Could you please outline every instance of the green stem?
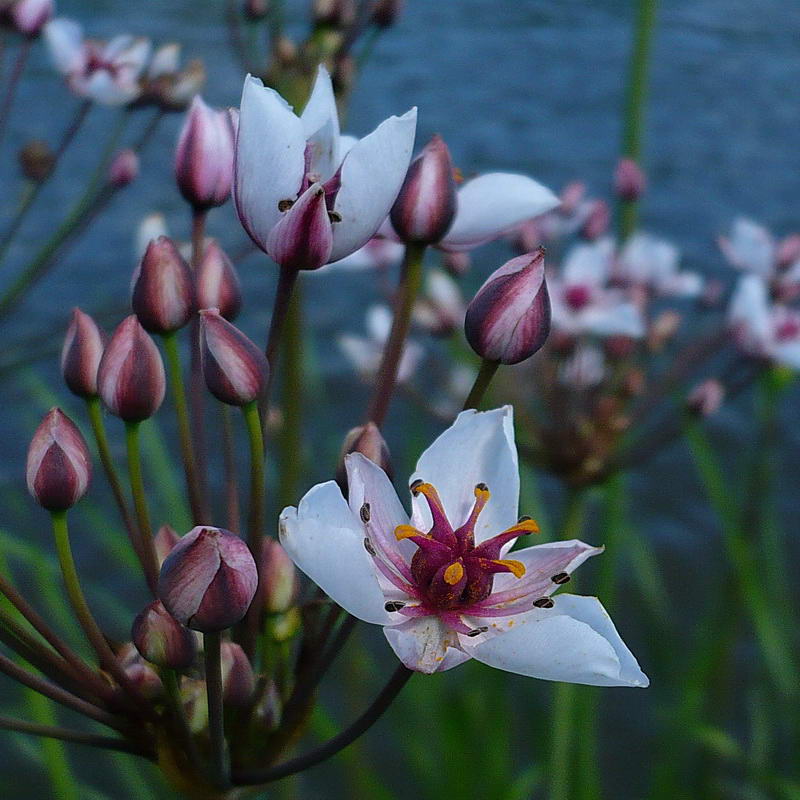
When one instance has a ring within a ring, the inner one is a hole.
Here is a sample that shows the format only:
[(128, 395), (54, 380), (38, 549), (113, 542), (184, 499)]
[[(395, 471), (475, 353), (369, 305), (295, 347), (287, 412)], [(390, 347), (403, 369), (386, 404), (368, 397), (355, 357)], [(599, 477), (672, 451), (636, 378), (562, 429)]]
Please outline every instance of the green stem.
[(208, 702), (209, 732), (211, 740), (212, 774), (212, 781), (221, 788), (229, 786), (229, 770), (224, 731), (223, 694), (220, 645), (221, 641), (220, 632), (213, 633), (204, 633), (204, 644), (205, 676)]
[(18, 85), (23, 73), (29, 57), (34, 39), (26, 36), (21, 45), (14, 63), (4, 96), (0, 104), (0, 145), (2, 143)]
[(303, 464), (303, 444), (302, 429), (303, 407), (303, 318), (302, 295), (298, 284), (289, 303), (289, 308), (285, 322), (282, 351), (283, 362), (281, 391), (283, 418), (279, 441), (280, 451), (280, 465), (278, 495), (279, 507), (284, 507), (296, 503), (298, 487), (301, 481)]
[(160, 676), (166, 691), (167, 702), (172, 715), (177, 734), (181, 740), (189, 763), (193, 768), (197, 769), (201, 763), (195, 742), (188, 724), (180, 691), (179, 679), (177, 673), (171, 669), (165, 668), (160, 670)]
[(210, 519), (202, 497), (196, 459), (193, 444), (191, 427), (177, 338), (177, 332), (170, 332), (162, 337), (167, 358), (168, 372), (177, 418), (180, 444), (188, 494), (194, 525), (209, 524)]
[(142, 472), (139, 440), (140, 422), (126, 422), (126, 442), (129, 472), (131, 487), (141, 540), (143, 564), (149, 585), (157, 587), (159, 571), (158, 562), (153, 541), (153, 537)]
[(473, 385), (464, 403), (463, 410), (478, 408), (491, 381), (500, 365), (500, 362), (483, 359), (480, 368)]
[(376, 382), (375, 392), (367, 415), (368, 419), (380, 427), (384, 422), (395, 387), (399, 367), (410, 326), (413, 307), (422, 282), (425, 245), (407, 244), (398, 293), (395, 305), (392, 327), (384, 348), (383, 355)]
[(226, 518), (227, 529), (238, 534), (240, 530), (240, 512), (237, 473), (235, 451), (235, 440), (232, 415), (233, 410), (229, 405), (221, 404), (222, 418), (224, 475)]

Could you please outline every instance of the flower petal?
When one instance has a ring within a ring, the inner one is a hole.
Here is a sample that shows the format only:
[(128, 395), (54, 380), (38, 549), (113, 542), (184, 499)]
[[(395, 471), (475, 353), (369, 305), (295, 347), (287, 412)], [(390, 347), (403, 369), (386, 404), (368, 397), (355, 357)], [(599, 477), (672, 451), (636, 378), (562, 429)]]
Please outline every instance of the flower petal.
[(446, 250), (468, 250), (498, 237), (524, 221), (542, 214), (560, 205), (560, 200), (545, 186), (526, 176), (508, 173), (489, 173), (477, 177), (467, 182), (459, 189), (457, 201), (458, 205), (456, 216), (451, 227), (439, 246)]
[(622, 641), (607, 613), (597, 598), (571, 595), (557, 595), (552, 609), (535, 609), (524, 616), (510, 617), (494, 623), (506, 630), (472, 647), (467, 640), (462, 639), (462, 646), (477, 660), (502, 670), (542, 679), (603, 686), (625, 686), (646, 687), (649, 683), (634, 657)]
[(334, 225), (334, 245), (330, 261), (336, 261), (360, 248), (374, 235), (387, 216), (404, 180), (412, 155), (416, 124), (417, 109), (412, 109), (401, 117), (394, 116), (384, 121), (370, 134), (353, 145), (342, 163), (341, 172), (341, 187), (336, 198), (334, 209), (341, 217), (341, 221)]
[(437, 616), (426, 616), (410, 620), (400, 625), (384, 628), (384, 634), (395, 653), (404, 665), (410, 669), (428, 674), (449, 669), (467, 660), (470, 656), (458, 650), (458, 635), (448, 629)]
[(296, 565), (338, 604), (347, 611), (362, 620), (377, 624), (390, 624), (391, 620), (384, 608), (385, 597), (379, 586), (374, 566), (364, 546), (364, 535), (362, 523), (353, 515), (335, 482), (331, 481), (315, 486), (303, 497), (297, 508), (291, 507), (284, 509), (279, 519), (279, 534), (281, 543)]
[(85, 51), (83, 47), (83, 31), (79, 23), (74, 20), (63, 17), (59, 17), (47, 23), (43, 30), (50, 55), (56, 69), (64, 75), (82, 69), (85, 62)]
[(305, 140), (302, 123), (289, 106), (276, 92), (263, 86), (260, 80), (249, 76), (245, 80), (241, 102), (236, 148), (234, 200), (241, 223), (256, 244), (265, 252), (268, 234), (281, 217), (279, 203), (283, 200), (295, 200), (300, 187), (304, 171)]
[[(513, 431), (513, 412), (510, 405), (486, 412), (464, 411), (456, 419), (452, 426), (443, 432), (420, 457), (410, 482), (420, 479), (434, 485), (438, 492), (449, 520), (454, 527), (460, 526), (467, 518), (475, 500), (474, 489), (478, 483), (486, 483), (492, 495), (479, 517), (475, 529), (475, 541), (480, 542), (512, 526), (518, 519), (519, 479), (517, 454)], [(422, 496), (413, 499), (412, 524), (426, 530), (431, 526), (431, 519), (427, 504)]]
[(311, 161), (308, 171), (317, 175), (319, 180), (323, 182), (333, 175), (339, 163), (339, 154), (340, 138), (338, 113), (330, 76), (326, 68), (320, 64), (310, 97), (300, 117), (306, 140), (312, 146)]

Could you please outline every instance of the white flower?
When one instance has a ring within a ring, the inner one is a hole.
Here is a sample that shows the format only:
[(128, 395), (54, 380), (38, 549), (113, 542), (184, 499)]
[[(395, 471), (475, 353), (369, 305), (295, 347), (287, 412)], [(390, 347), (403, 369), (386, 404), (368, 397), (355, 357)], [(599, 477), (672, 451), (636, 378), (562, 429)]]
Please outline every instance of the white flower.
[(775, 266), (776, 243), (772, 235), (765, 227), (746, 217), (739, 217), (733, 222), (729, 236), (720, 236), (718, 242), (721, 250), (731, 265), (739, 269), (755, 273), (763, 278), (768, 278), (773, 274)]
[(404, 245), (397, 241), (375, 236), (360, 248), (344, 258), (332, 264), (330, 269), (365, 270), (384, 270), (401, 262), (405, 251)]
[(349, 505), (334, 481), (312, 487), (297, 507), (285, 508), (280, 519), (280, 541), (297, 565), (343, 608), (364, 621), (382, 625), (390, 645), (406, 667), (428, 673), (449, 669), (471, 658), (507, 671), (545, 679), (611, 686), (646, 686), (648, 681), (596, 598), (565, 595), (549, 598), (578, 565), (601, 550), (577, 541), (555, 542), (508, 553), (518, 536), (538, 530), (531, 518), (518, 518), (519, 478), (510, 407), (484, 412), (466, 411), (421, 455), (411, 482), (413, 512), (409, 518), (383, 470), (359, 454), (347, 455)]
[(697, 273), (679, 270), (680, 253), (677, 247), (668, 241), (644, 232), (637, 232), (626, 240), (619, 258), (616, 275), (626, 282), (646, 286), (659, 294), (669, 296), (695, 297), (701, 293), (703, 288), (703, 280)]

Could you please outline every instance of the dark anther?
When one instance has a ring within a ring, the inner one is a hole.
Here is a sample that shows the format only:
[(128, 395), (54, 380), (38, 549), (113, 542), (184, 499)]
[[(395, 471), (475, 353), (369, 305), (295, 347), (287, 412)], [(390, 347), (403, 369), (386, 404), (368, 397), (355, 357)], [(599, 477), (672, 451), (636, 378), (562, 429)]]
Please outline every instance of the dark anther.
[(552, 582), (560, 585), (565, 584), (570, 581), (571, 577), (567, 572), (561, 572), (551, 577)]
[(411, 492), (416, 496), (418, 493), (417, 488), (425, 482), (421, 479), (416, 479), (409, 487)]
[(517, 525), (518, 524), (520, 524), (524, 522), (531, 521), (532, 517), (527, 515), (523, 515), (519, 517)]
[(483, 492), (488, 491), (488, 487), (485, 483), (481, 482), (475, 486), (475, 490), (481, 491)]
[(467, 633), (465, 635), (469, 637), (475, 637), (479, 635), (488, 631), (488, 626), (483, 626), (478, 628), (471, 630)]
[(335, 211), (329, 211), (328, 213), (329, 219), (331, 223), (337, 223), (342, 221), (342, 217), (340, 213)]
[(533, 606), (539, 608), (552, 608), (554, 605), (554, 601), (549, 597), (545, 597), (537, 599), (533, 602)]
[(364, 503), (360, 509), (360, 516), (361, 520), (365, 523), (369, 522), (371, 517), (370, 507), (370, 503)]
[(364, 546), (367, 552), (372, 556), (376, 556), (376, 551), (369, 539), (365, 537), (363, 541)]
[(388, 612), (396, 612), (405, 607), (405, 603), (401, 601), (390, 601), (385, 604), (385, 610)]
[(294, 201), (290, 199), (285, 199), (278, 202), (278, 211), (283, 212), (287, 211), (294, 205)]

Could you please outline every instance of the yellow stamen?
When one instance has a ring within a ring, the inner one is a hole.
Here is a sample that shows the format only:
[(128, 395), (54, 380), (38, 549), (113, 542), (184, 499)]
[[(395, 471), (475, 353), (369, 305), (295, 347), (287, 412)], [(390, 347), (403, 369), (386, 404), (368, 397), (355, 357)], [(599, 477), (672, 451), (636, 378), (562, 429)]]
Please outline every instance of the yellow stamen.
[(399, 541), (417, 536), (422, 536), (425, 538), (429, 538), (427, 535), (410, 525), (398, 525), (394, 532), (395, 538)]
[(461, 563), (455, 562), (447, 567), (444, 572), (443, 577), (446, 583), (452, 586), (458, 584), (464, 576), (464, 569)]
[(500, 560), (495, 560), (493, 563), (507, 567), (512, 574), (517, 578), (521, 578), (525, 574), (526, 570), (525, 566), (519, 561), (511, 559), (504, 559)]
[(474, 493), (475, 497), (484, 504), (489, 500), (490, 496), (490, 492), (486, 484), (481, 483), (475, 486)]
[(540, 533), (540, 525), (534, 520), (529, 518), (520, 520), (517, 524), (513, 526), (510, 530), (519, 531), (527, 533)]

